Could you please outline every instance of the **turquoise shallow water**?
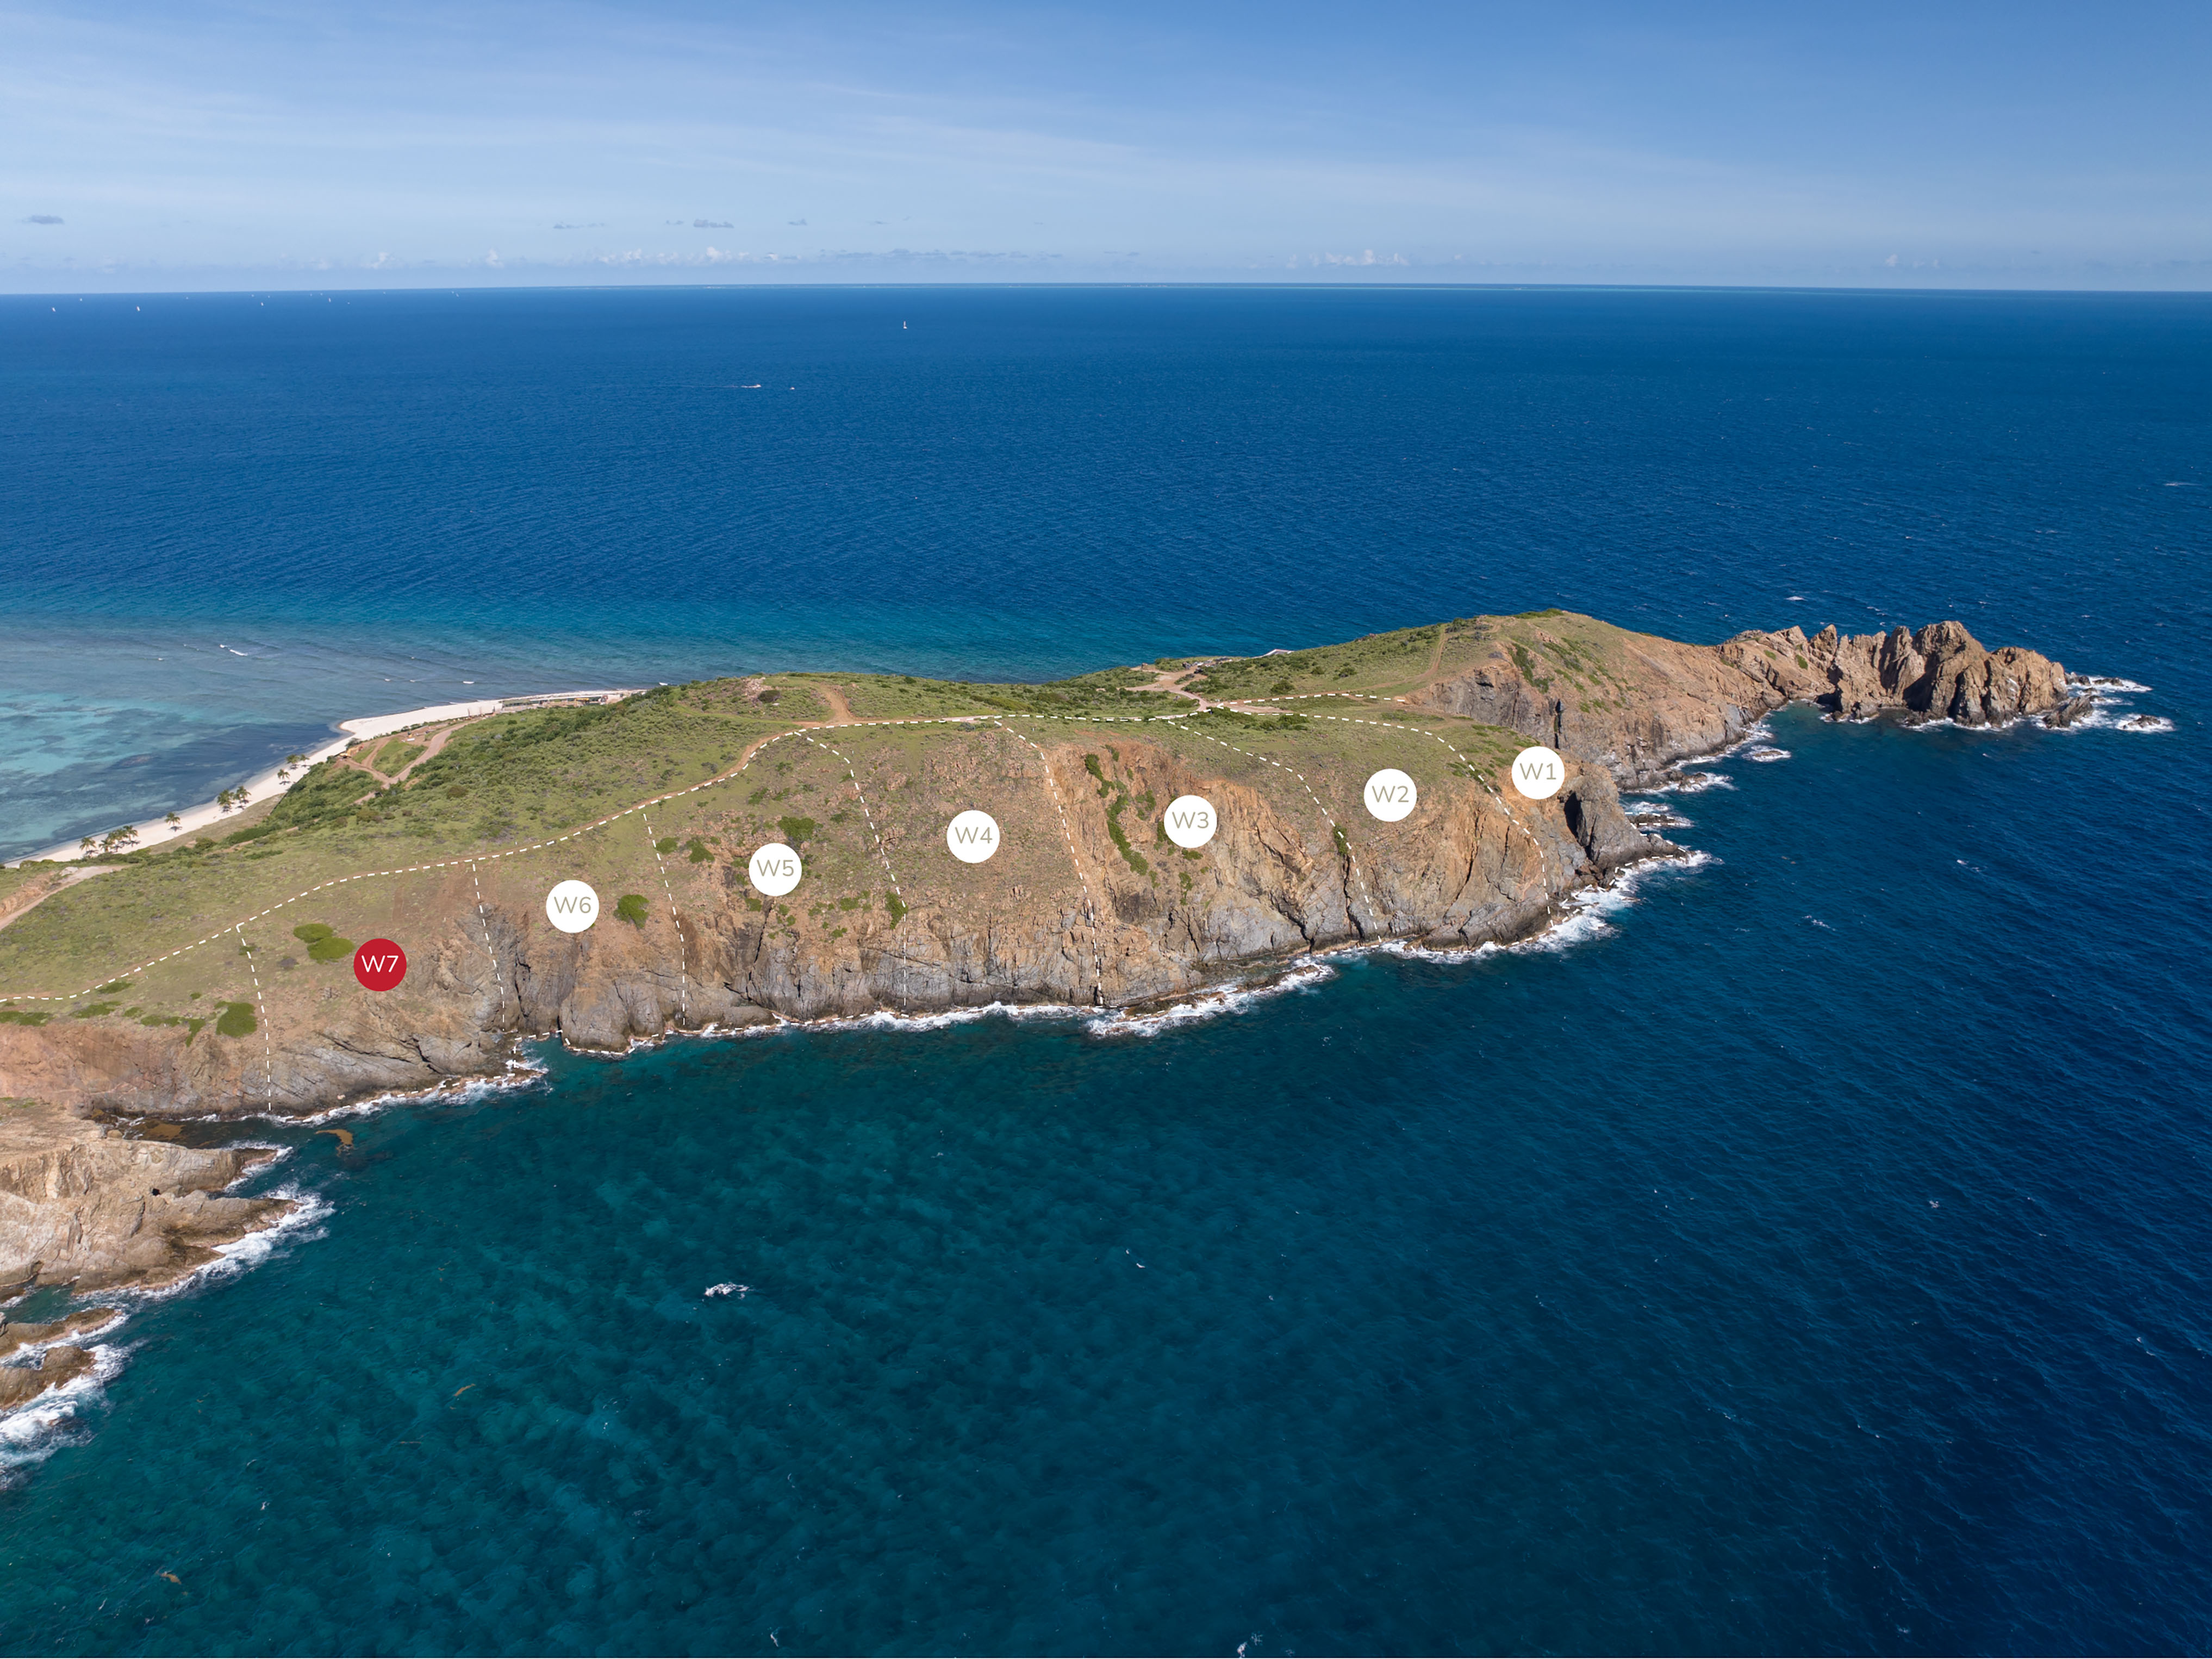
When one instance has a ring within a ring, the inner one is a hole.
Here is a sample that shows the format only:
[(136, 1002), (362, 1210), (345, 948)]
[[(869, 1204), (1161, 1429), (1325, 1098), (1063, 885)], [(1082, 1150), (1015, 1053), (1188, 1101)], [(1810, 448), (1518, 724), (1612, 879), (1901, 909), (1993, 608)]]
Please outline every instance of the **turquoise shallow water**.
[[(1970, 733), (1775, 720), (1781, 763), (1720, 762), (1721, 786), (1670, 798), (1704, 863), (1657, 872), (1545, 947), (1452, 963), (1389, 954), (1340, 961), (1322, 982), (1139, 1039), (1052, 1020), (678, 1042), (615, 1064), (551, 1054), (530, 1086), (348, 1119), (356, 1143), (268, 1126), (291, 1155), (258, 1184), (298, 1191), (315, 1216), (256, 1263), (136, 1310), (70, 1425), (16, 1443), (0, 1505), (0, 1644), (15, 1651), (2127, 1651), (2201, 1648), (2212, 1629), (2212, 1326), (2208, 1326), (2206, 884), (2203, 515), (2185, 483), (2202, 437), (2199, 312), (2045, 308), (1776, 313), (1566, 296), (1487, 335), (1358, 336), (1336, 403), (1262, 396), (1338, 350), (1283, 313), (1205, 330), (1070, 296), (1050, 338), (971, 371), (1004, 392), (1060, 348), (1211, 362), (1214, 403), (1106, 428), (1120, 465), (1153, 463), (1087, 521), (1110, 526), (1190, 476), (1176, 442), (1246, 404), (1279, 411), (1250, 465), (1300, 484), (1312, 528), (1263, 489), (1187, 514), (1218, 528), (1194, 595), (1092, 573), (1085, 610), (1011, 552), (985, 567), (1071, 653), (1240, 590), (1270, 635), (1470, 611), (1518, 584), (1618, 614), (1666, 606), (1689, 633), (1792, 617), (1789, 593), (1976, 625), (2156, 688), (2130, 700), (2173, 731)], [(1370, 429), (1514, 455), (1457, 519), (1423, 479), (1302, 446), (1303, 421), (1344, 450)], [(1063, 523), (1044, 484), (994, 498), (1040, 548)], [(1336, 553), (1364, 508), (1394, 512), (1346, 586)], [(1816, 457), (1766, 404), (1833, 414)], [(1673, 468), (1674, 532), (1653, 531), (1654, 481)], [(1505, 360), (1486, 400), (1465, 394), (1482, 352)], [(928, 609), (905, 648), (951, 648)], [(55, 613), (92, 590), (42, 574)], [(1376, 407), (1427, 386), (1419, 422)], [(69, 627), (118, 626), (87, 599)], [(677, 445), (662, 477), (708, 462)]]

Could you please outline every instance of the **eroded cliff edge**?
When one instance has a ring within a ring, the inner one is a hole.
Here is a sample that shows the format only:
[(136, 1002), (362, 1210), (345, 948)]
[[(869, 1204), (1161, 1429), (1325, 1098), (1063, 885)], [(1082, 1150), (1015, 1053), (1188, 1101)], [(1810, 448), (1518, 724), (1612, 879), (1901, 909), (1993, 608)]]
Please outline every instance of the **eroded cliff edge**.
[(2060, 725), (2086, 711), (2092, 699), (2071, 692), (2062, 665), (2022, 647), (1985, 648), (1959, 621), (1848, 637), (1831, 625), (1808, 638), (1801, 629), (1741, 633), (1715, 647), (1686, 645), (1559, 613), (1508, 620), (1484, 659), (1426, 687), (1416, 700), (1468, 719), (1507, 727), (1567, 754), (1601, 763), (1624, 789), (1661, 782), (1678, 763), (1728, 749), (1764, 717), (1791, 702), (1810, 702), (1838, 719), (1864, 721), (1890, 712), (1912, 723), (1945, 720), (1972, 727), (2038, 718)]
[[(533, 742), (574, 763), (580, 726), (487, 720), (412, 788), (338, 783), (337, 811), (276, 825), (265, 842), (136, 865), (51, 899), (23, 921), (58, 972), (114, 958), (142, 917), (155, 960), (71, 997), (23, 1000), (18, 961), (0, 988), (0, 1094), (37, 1103), (21, 1152), (0, 1158), (0, 1277), (145, 1283), (188, 1270), (217, 1243), (276, 1218), (283, 1206), (217, 1195), (248, 1167), (239, 1153), (197, 1152), (149, 1136), (178, 1116), (297, 1115), (368, 1096), (498, 1073), (532, 1035), (607, 1052), (669, 1032), (1010, 1004), (1116, 1009), (1188, 994), (1323, 949), (1392, 939), (1463, 948), (1540, 931), (1576, 893), (1675, 849), (1629, 823), (1619, 796), (1735, 743), (1784, 702), (1810, 699), (1840, 719), (2064, 720), (2076, 707), (2060, 665), (2026, 650), (1987, 651), (1958, 623), (1854, 638), (1792, 629), (1691, 647), (1562, 613), (1465, 621), (1279, 657), (1170, 665), (1075, 693), (994, 696), (884, 681), (683, 687), (590, 728), (597, 765), (635, 777), (634, 800), (696, 763), (713, 776), (560, 835), (534, 839), (488, 795), (538, 776), (514, 759)], [(367, 994), (318, 939), (402, 939), (411, 964), (399, 992)], [(581, 935), (554, 930), (542, 907), (550, 881), (580, 873), (624, 908)], [(746, 854), (772, 838), (803, 847), (808, 884), (788, 899), (763, 901), (745, 883)], [(941, 837), (951, 814), (982, 804), (1000, 818), (1006, 849), (981, 870), (950, 860)], [(1382, 763), (1419, 777), (1420, 807), (1402, 823), (1380, 824), (1361, 811), (1361, 781)], [(1159, 823), (1166, 802), (1194, 793), (1214, 801), (1224, 828), (1202, 854), (1171, 847)], [(1528, 740), (1567, 757), (1567, 786), (1541, 803), (1512, 792), (1506, 763)], [(430, 809), (479, 813), (437, 857), (394, 839)], [(712, 726), (703, 760), (683, 745)]]

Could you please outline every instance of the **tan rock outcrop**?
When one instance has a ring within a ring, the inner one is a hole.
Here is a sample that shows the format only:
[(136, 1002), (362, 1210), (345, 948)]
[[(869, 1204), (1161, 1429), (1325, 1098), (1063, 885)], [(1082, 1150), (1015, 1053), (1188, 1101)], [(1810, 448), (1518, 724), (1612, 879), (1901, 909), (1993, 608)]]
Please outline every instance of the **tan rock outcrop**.
[(0, 1117), (0, 1279), (74, 1284), (86, 1291), (121, 1285), (155, 1285), (170, 1283), (216, 1257), (216, 1248), (273, 1224), (293, 1208), (287, 1200), (222, 1198), (221, 1191), (274, 1154), (258, 1148), (191, 1148), (161, 1139), (137, 1139), (89, 1121), (52, 1103), (16, 1101)]
[(1790, 702), (1810, 701), (1839, 720), (1866, 720), (1890, 711), (1914, 722), (1948, 719), (1971, 727), (2039, 716), (2056, 725), (2080, 716), (2062, 665), (2033, 652), (2010, 647), (1990, 652), (1958, 621), (1849, 637), (1830, 626), (1809, 639), (1801, 629), (1747, 631), (1711, 647), (1686, 645), (1560, 613), (1557, 618), (1475, 618), (1493, 647), (1473, 665), (1441, 677), (1413, 702), (1510, 729), (1571, 756), (1602, 763), (1622, 787), (1644, 787), (1664, 779), (1679, 763), (1728, 748), (1766, 714)]
[[(1604, 769), (1578, 762), (1554, 800), (1510, 805), (1483, 787), (1429, 791), (1413, 817), (1387, 830), (1364, 818), (1347, 840), (1298, 785), (1276, 794), (1204, 772), (1170, 749), (1132, 737), (1027, 744), (998, 733), (1000, 756), (982, 761), (963, 752), (914, 815), (924, 835), (939, 835), (948, 804), (975, 799), (967, 769), (1003, 764), (1014, 775), (994, 793), (1012, 851), (983, 880), (933, 885), (907, 860), (905, 911), (758, 904), (738, 862), (683, 866), (688, 885), (640, 927), (611, 919), (578, 936), (551, 928), (535, 890), (510, 898), (488, 882), (483, 901), (447, 911), (440, 933), (416, 942), (407, 997), (315, 1000), (272, 982), (264, 1001), (269, 1038), (188, 1048), (178, 1030), (69, 1022), (0, 1027), (0, 1092), (32, 1093), (112, 1113), (306, 1112), (373, 1094), (499, 1073), (520, 1037), (555, 1033), (576, 1048), (612, 1051), (671, 1030), (1009, 1004), (1119, 1007), (1188, 994), (1318, 949), (1393, 939), (1456, 947), (1516, 939), (1543, 927), (1571, 893), (1673, 848), (1630, 824)], [(1224, 829), (1200, 860), (1164, 843), (1118, 847), (1101, 796), (1156, 801), (1204, 792), (1222, 809)], [(13, 1181), (57, 1194), (125, 1159), (173, 1156), (178, 1149), (106, 1139), (74, 1146), (58, 1163), (24, 1166)], [(179, 1176), (150, 1169), (142, 1176), (100, 1178), (118, 1191), (164, 1188), (144, 1224), (179, 1225), (193, 1215), (172, 1200)], [(51, 1254), (46, 1276), (61, 1270), (61, 1245), (22, 1235), (14, 1255)], [(201, 1184), (216, 1188), (236, 1174), (210, 1166)], [(102, 1223), (118, 1238), (121, 1212)], [(906, 826), (878, 815), (895, 838)]]
[(47, 1349), (37, 1367), (0, 1367), (0, 1411), (10, 1410), (31, 1402), (47, 1391), (60, 1387), (94, 1369), (94, 1356), (80, 1347), (60, 1346)]
[(2061, 711), (2072, 701), (2061, 665), (2032, 651), (2009, 647), (1990, 652), (1958, 621), (1946, 621), (1911, 632), (1900, 626), (1886, 634), (1843, 637), (1832, 625), (1809, 639), (1796, 628), (1777, 633), (1739, 635), (1715, 648), (1723, 659), (1768, 684), (1783, 701), (1811, 700), (1841, 719), (1866, 720), (1892, 709), (1921, 720), (1948, 719), (1962, 726), (1984, 726)]
[(0, 1322), (0, 1358), (8, 1358), (24, 1349), (46, 1346), (74, 1337), (98, 1332), (122, 1316), (119, 1309), (94, 1307), (74, 1312), (58, 1321), (41, 1322)]
[[(296, 1113), (500, 1073), (522, 1038), (556, 1033), (574, 1047), (611, 1052), (673, 1030), (1009, 1004), (1131, 1008), (1268, 971), (1303, 952), (1391, 939), (1457, 947), (1525, 938), (1559, 915), (1571, 896), (1672, 847), (1628, 821), (1618, 791), (1667, 779), (1680, 762), (1727, 748), (1783, 703), (1813, 700), (1838, 718), (1990, 722), (2078, 717), (2059, 665), (2017, 647), (1989, 652), (1958, 622), (1853, 638), (1791, 629), (1694, 647), (1554, 612), (1468, 619), (1427, 631), (1413, 681), (1376, 682), (1352, 705), (1302, 696), (1303, 712), (1263, 722), (1216, 710), (1179, 726), (1011, 724), (989, 714), (927, 723), (936, 734), (831, 747), (802, 733), (763, 767), (751, 799), (735, 789), (666, 809), (635, 843), (639, 910), (607, 915), (587, 933), (557, 932), (543, 912), (548, 870), (495, 855), (434, 861), (407, 888), (409, 973), (404, 991), (368, 997), (264, 955), (246, 984), (257, 1024), (234, 1037), (96, 1010), (1, 1024), (0, 1100), (0, 1285), (70, 1281), (81, 1287), (170, 1282), (290, 1208), (283, 1200), (221, 1196), (268, 1152), (185, 1146), (169, 1116)], [(1551, 745), (1569, 761), (1565, 788), (1537, 803), (1503, 787), (1512, 741), (1414, 711), (1438, 711)], [(738, 852), (780, 835), (807, 836), (808, 888), (765, 902), (749, 889)], [(1429, 769), (1413, 816), (1387, 825), (1360, 811), (1359, 781), (1383, 763)], [(1005, 842), (987, 874), (957, 865), (941, 842), (950, 816), (985, 801), (1001, 822)], [(1201, 854), (1172, 847), (1158, 815), (1185, 793), (1213, 799), (1222, 828)], [(142, 1120), (130, 1134), (92, 1121), (92, 1114)]]

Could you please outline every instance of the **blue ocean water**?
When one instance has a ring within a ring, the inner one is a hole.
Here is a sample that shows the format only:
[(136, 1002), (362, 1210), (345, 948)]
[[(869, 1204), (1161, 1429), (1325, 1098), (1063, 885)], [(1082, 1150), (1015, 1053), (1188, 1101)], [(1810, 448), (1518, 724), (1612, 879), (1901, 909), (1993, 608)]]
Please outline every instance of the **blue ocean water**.
[(0, 857), (210, 797), (342, 718), (467, 696), (808, 665), (1030, 678), (1181, 652), (1294, 647), (1443, 616), (1561, 605), (1701, 640), (1796, 618), (1862, 629), (1945, 615), (2080, 661), (2123, 662), (2156, 650), (2160, 602), (2199, 603), (2206, 509), (2204, 395), (2212, 309), (2203, 296), (1936, 295), (1591, 291), (921, 289), (0, 298), (0, 545), (9, 600), (0, 617)]
[[(1438, 616), (1561, 604), (1691, 638), (1793, 621), (1857, 628), (1942, 617), (2150, 688), (2130, 700), (2174, 730), (1973, 732), (1774, 720), (1785, 762), (1723, 761), (1674, 837), (1702, 853), (1540, 947), (1454, 963), (1389, 954), (1340, 961), (1325, 981), (1141, 1040), (1055, 1020), (683, 1042), (614, 1064), (548, 1053), (537, 1085), (353, 1120), (356, 1144), (272, 1127), (316, 1218), (227, 1274), (135, 1310), (70, 1428), (17, 1444), (0, 1512), (0, 1644), (15, 1651), (2125, 1651), (2212, 1644), (2212, 1125), (2207, 1113), (2206, 429), (2212, 302), (2188, 298), (1588, 293), (795, 291), (3, 302), (9, 696), (53, 722), (0, 754), (15, 834), (33, 838), (27, 792), (120, 801), (124, 760), (182, 779), (172, 744), (346, 715), (400, 663), (434, 665), (392, 700), (809, 662), (1033, 675), (1203, 646), (1295, 645)], [(259, 655), (134, 665), (125, 642), (216, 641)]]

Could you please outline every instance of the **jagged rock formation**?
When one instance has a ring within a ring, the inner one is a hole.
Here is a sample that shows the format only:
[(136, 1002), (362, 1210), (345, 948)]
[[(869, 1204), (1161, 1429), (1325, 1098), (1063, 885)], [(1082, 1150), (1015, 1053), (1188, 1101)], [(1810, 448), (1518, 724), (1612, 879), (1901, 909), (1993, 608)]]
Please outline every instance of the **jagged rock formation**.
[(1796, 627), (1780, 633), (1739, 635), (1716, 648), (1725, 660), (1768, 682), (1782, 702), (1811, 700), (1844, 720), (1869, 720), (1885, 711), (1901, 710), (1917, 720), (1948, 719), (1962, 726), (1984, 726), (2061, 711), (2071, 702), (2063, 667), (2033, 652), (2009, 647), (1990, 652), (1958, 621), (1946, 621), (1911, 632), (1900, 626), (1886, 634), (1843, 637), (1832, 625), (1808, 639)]
[[(218, 1195), (268, 1153), (183, 1146), (165, 1116), (293, 1113), (501, 1072), (521, 1038), (556, 1033), (574, 1048), (612, 1052), (671, 1031), (1017, 1003), (1119, 1008), (1186, 994), (1322, 948), (1391, 939), (1462, 948), (1538, 932), (1572, 894), (1674, 848), (1624, 815), (1618, 791), (1666, 779), (1680, 762), (1727, 747), (1784, 702), (1807, 699), (1849, 720), (1887, 711), (1967, 724), (2077, 717), (2059, 665), (2019, 648), (1986, 651), (1960, 623), (1854, 638), (1790, 629), (1692, 647), (1555, 612), (1423, 629), (1411, 647), (1419, 678), (1353, 685), (1365, 707), (1316, 701), (1265, 720), (1216, 712), (1174, 725), (1030, 725), (963, 713), (910, 732), (850, 718), (842, 693), (822, 699), (838, 745), (773, 732), (748, 750), (793, 739), (750, 773), (663, 797), (653, 823), (625, 813), (552, 851), (454, 854), (367, 883), (323, 881), (311, 912), (265, 896), (252, 930), (159, 957), (175, 964), (128, 983), (139, 1004), (90, 1003), (64, 1018), (11, 1011), (1, 1024), (0, 1213), (0, 1296), (32, 1281), (100, 1285), (173, 1280), (289, 1206)], [(298, 961), (294, 928), (311, 922), (354, 939), (404, 937), (411, 964), (403, 991), (362, 994), (341, 965)], [(550, 926), (544, 894), (591, 858), (608, 903), (629, 884), (637, 908), (575, 935)], [(806, 842), (807, 887), (765, 902), (746, 885), (745, 850), (781, 836)], [(1427, 768), (1414, 816), (1386, 826), (1360, 812), (1360, 781), (1381, 763)], [(988, 873), (957, 864), (941, 841), (951, 814), (986, 801), (1006, 839)], [(1569, 761), (1566, 787), (1543, 803), (1511, 794), (1504, 767), (1524, 739), (1553, 746)], [(1213, 799), (1223, 827), (1202, 854), (1174, 848), (1158, 819), (1165, 802), (1190, 793)], [(1300, 671), (1317, 688), (1408, 660), (1404, 635), (1346, 646), (1343, 671), (1309, 653)], [(242, 1030), (203, 1030), (220, 1008), (251, 1010)], [(64, 927), (75, 892), (35, 911), (42, 926)], [(47, 1371), (66, 1372), (76, 1348), (47, 1346)]]
[(73, 1283), (86, 1291), (113, 1285), (168, 1284), (216, 1257), (216, 1248), (271, 1224), (293, 1208), (288, 1200), (229, 1199), (216, 1194), (273, 1154), (254, 1148), (194, 1149), (164, 1139), (131, 1139), (51, 1103), (18, 1100), (0, 1118), (0, 1279), (20, 1291), (35, 1283)]
[[(1029, 822), (1002, 806), (1009, 833), (1027, 830), (1040, 880), (1001, 879), (938, 894), (909, 876), (910, 914), (835, 912), (836, 927), (811, 926), (791, 907), (748, 903), (742, 864), (720, 863), (697, 873), (708, 893), (640, 927), (610, 923), (574, 936), (547, 925), (537, 888), (489, 889), (483, 905), (454, 904), (410, 969), (421, 996), (290, 1005), (272, 988), (270, 1046), (189, 1044), (176, 1029), (105, 1023), (0, 1027), (0, 1089), (118, 1114), (295, 1111), (499, 1071), (515, 1036), (556, 1032), (576, 1048), (614, 1051), (666, 1031), (1009, 1003), (1118, 1006), (1181, 994), (1312, 949), (1394, 938), (1454, 947), (1517, 938), (1543, 927), (1560, 900), (1636, 861), (1676, 850), (1631, 825), (1604, 771), (1579, 764), (1553, 802), (1513, 807), (1480, 789), (1427, 797), (1401, 837), (1404, 857), (1361, 860), (1311, 811), (1296, 815), (1255, 789), (1207, 776), (1154, 744), (1124, 740), (1111, 766), (1115, 789), (1160, 801), (1203, 789), (1222, 811), (1224, 827), (1188, 885), (1138, 871), (1116, 846), (1103, 812), (1071, 815), (1073, 863), (1041, 776), (1024, 780)], [(1094, 788), (1080, 741), (1047, 746), (1052, 791), (1071, 799)]]
[(75, 1337), (98, 1332), (121, 1316), (118, 1310), (95, 1306), (70, 1314), (60, 1320), (43, 1322), (9, 1322), (0, 1317), (0, 1358), (7, 1358), (25, 1349), (47, 1347)]
[(29, 1403), (48, 1390), (60, 1387), (94, 1369), (94, 1357), (82, 1348), (64, 1345), (47, 1348), (38, 1367), (0, 1367), (0, 1410), (9, 1410)]
[(1809, 639), (1798, 627), (1774, 632), (1747, 631), (1714, 647), (1691, 646), (1565, 617), (1498, 632), (1495, 648), (1483, 659), (1429, 686), (1417, 699), (1425, 705), (1513, 730), (1567, 754), (1602, 763), (1623, 788), (1645, 787), (1665, 779), (1680, 762), (1727, 748), (1761, 718), (1790, 702), (1810, 701), (1838, 719), (1863, 720), (1892, 710), (1914, 722), (1945, 719), (1978, 726), (2040, 715), (2056, 726), (2080, 718), (2091, 701), (2070, 695), (2063, 666), (2032, 651), (2007, 647), (1991, 653), (1956, 620), (1878, 635), (1844, 636), (1831, 625)]

